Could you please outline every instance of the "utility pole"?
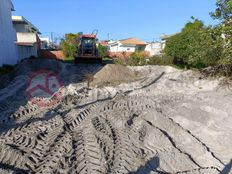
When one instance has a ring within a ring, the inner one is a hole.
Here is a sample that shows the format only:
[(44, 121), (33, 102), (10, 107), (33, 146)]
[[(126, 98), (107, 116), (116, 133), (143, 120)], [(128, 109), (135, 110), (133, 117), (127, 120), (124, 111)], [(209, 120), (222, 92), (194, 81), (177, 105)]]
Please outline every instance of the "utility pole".
[(54, 40), (54, 34), (55, 33), (51, 32), (51, 41), (53, 44)]
[(54, 34), (55, 33), (51, 32), (51, 45), (53, 49), (54, 47)]

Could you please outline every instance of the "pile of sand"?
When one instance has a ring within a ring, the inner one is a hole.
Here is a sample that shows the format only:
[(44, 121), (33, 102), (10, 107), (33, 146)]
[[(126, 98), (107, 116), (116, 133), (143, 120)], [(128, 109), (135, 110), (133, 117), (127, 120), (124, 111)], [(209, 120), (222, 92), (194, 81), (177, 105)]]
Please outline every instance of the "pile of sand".
[(111, 86), (115, 86), (124, 83), (129, 83), (134, 81), (138, 79), (139, 76), (138, 73), (133, 70), (130, 69), (130, 68), (120, 65), (109, 64), (107, 65), (97, 73), (95, 74), (92, 83), (91, 81), (91, 86), (96, 87)]

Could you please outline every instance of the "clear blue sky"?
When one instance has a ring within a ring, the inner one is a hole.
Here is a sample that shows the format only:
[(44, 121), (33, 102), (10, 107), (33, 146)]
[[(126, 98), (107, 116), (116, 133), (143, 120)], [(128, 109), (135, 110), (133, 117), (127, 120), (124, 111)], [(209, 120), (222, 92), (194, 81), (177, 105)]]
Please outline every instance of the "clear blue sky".
[(32, 0), (12, 0), (16, 11), (12, 14), (17, 15), (22, 15), (40, 29), (41, 32), (47, 35), (51, 32), (55, 32), (55, 36), (60, 36), (65, 33), (82, 31), (85, 33), (91, 33), (93, 29), (99, 29), (99, 39), (107, 39), (109, 32), (110, 38), (117, 39), (121, 39), (131, 37), (137, 37), (146, 41), (151, 41), (158, 38), (162, 33), (171, 34), (180, 31), (187, 21), (189, 21), (191, 16), (193, 16), (202, 20), (208, 24), (212, 24), (213, 22), (208, 13), (215, 9), (215, 4), (216, 0)]

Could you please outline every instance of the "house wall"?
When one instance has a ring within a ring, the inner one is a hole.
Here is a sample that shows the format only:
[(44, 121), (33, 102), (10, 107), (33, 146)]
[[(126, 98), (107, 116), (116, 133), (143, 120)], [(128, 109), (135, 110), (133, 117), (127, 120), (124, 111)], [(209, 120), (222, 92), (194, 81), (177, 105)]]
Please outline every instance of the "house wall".
[(37, 31), (34, 31), (28, 24), (14, 23), (13, 21), (13, 25), (14, 29), (18, 32), (25, 33), (37, 33)]
[(111, 44), (110, 44), (109, 48), (109, 52), (135, 52), (136, 48), (136, 46), (127, 46), (123, 45), (119, 42)]
[(136, 50), (136, 46), (120, 46), (119, 48), (119, 52), (135, 52)]
[(15, 31), (13, 27), (11, 16), (12, 4), (10, 0), (0, 0), (0, 66), (2, 66), (4, 64), (12, 64), (12, 65), (17, 63), (18, 59), (17, 51), (15, 43), (16, 39), (16, 35)]
[(20, 60), (31, 57), (32, 56), (33, 56), (37, 57), (38, 53), (37, 45), (35, 44), (32, 46), (18, 45), (19, 60)]
[(112, 46), (114, 47), (110, 47), (110, 52), (135, 52), (136, 48), (137, 47), (134, 47), (130, 46), (132, 47), (126, 46)]
[(14, 29), (18, 32), (23, 32), (21, 33), (29, 32), (28, 25), (24, 24), (13, 24)]
[(117, 52), (118, 50), (118, 45), (113, 45), (115, 46), (109, 46), (109, 52)]
[(13, 25), (16, 31), (19, 32), (23, 32), (34, 33), (38, 34), (40, 33), (38, 29), (31, 23), (22, 16), (12, 16)]
[(51, 45), (50, 39), (48, 38), (44, 38), (40, 37), (41, 45), (41, 49), (49, 49)]
[(166, 40), (164, 41), (162, 41), (162, 50), (164, 50), (166, 46)]
[[(19, 60), (21, 60), (25, 58), (28, 58), (32, 56), (38, 57), (38, 52), (40, 48), (41, 45), (40, 44), (39, 37), (34, 33), (18, 33), (17, 31), (17, 38), (18, 48)], [(33, 46), (28, 46), (27, 44), (31, 45)]]
[(17, 31), (17, 42), (22, 42), (33, 43), (37, 42), (37, 35), (34, 33), (22, 33)]
[(146, 46), (145, 51), (150, 52), (150, 56), (159, 55), (160, 55), (163, 49), (162, 46), (163, 46), (161, 42), (154, 42), (150, 43)]

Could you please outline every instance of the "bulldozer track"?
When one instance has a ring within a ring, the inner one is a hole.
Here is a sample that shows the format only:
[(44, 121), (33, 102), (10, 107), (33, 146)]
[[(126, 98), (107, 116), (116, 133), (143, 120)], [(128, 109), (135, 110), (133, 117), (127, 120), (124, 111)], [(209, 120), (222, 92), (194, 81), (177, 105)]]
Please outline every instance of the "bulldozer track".
[[(144, 93), (134, 94), (133, 90), (128, 92), (119, 92), (113, 95), (106, 89), (99, 89), (99, 96), (95, 96), (92, 101), (88, 95), (90, 89), (82, 88), (82, 95), (67, 95), (56, 105), (49, 109), (42, 109), (38, 107), (26, 104), (13, 113), (5, 111), (13, 99), (7, 98), (5, 102), (0, 103), (0, 119), (0, 126), (9, 124), (8, 129), (0, 130), (0, 173), (9, 174), (17, 173), (65, 174), (63, 173), (78, 174), (141, 174), (153, 172), (158, 173), (195, 174), (202, 173), (215, 174), (220, 172), (221, 168), (225, 165), (219, 157), (199, 138), (193, 134), (190, 130), (186, 129), (165, 114), (161, 108), (169, 103), (170, 100), (183, 100), (184, 96), (163, 97), (164, 99), (155, 100), (156, 96), (151, 97), (143, 94), (149, 92), (151, 86), (162, 78), (163, 72), (159, 77), (140, 88), (136, 89), (138, 91), (146, 89)], [(197, 154), (193, 151), (197, 148)]]
[[(191, 170), (180, 170), (175, 173), (199, 173), (203, 171), (218, 171), (218, 167), (206, 167), (199, 164), (191, 154), (177, 145), (178, 141), (169, 133), (170, 129), (161, 123), (163, 122), (174, 125), (175, 128), (185, 134), (191, 134), (192, 142), (197, 144), (202, 147), (202, 151), (207, 152), (208, 148), (188, 131), (184, 129), (167, 117), (161, 114), (161, 117), (157, 117), (157, 122), (155, 125), (149, 121), (144, 119), (144, 114), (149, 110), (156, 108), (156, 103), (148, 98), (139, 96), (130, 97), (126, 96), (122, 96), (108, 101), (103, 101), (93, 105), (88, 105), (82, 108), (71, 109), (63, 111), (58, 107), (55, 112), (55, 116), (46, 120), (39, 120), (22, 125), (5, 132), (0, 135), (1, 142), (0, 155), (0, 170), (4, 173), (10, 173), (13, 165), (16, 171), (27, 173), (76, 173), (80, 174), (99, 173), (112, 173), (119, 174), (132, 172), (138, 173), (144, 170), (137, 170), (155, 154), (160, 157), (173, 153), (182, 156), (192, 168)], [(157, 148), (155, 144), (147, 146), (146, 141), (150, 129), (155, 129), (158, 136), (156, 140), (161, 142), (166, 141), (169, 146), (161, 148)], [(29, 115), (33, 115), (35, 108), (32, 108), (21, 111), (22, 116)], [(71, 102), (76, 101), (72, 97)], [(169, 173), (173, 172), (170, 167)], [(113, 118), (111, 112), (115, 113)], [(211, 155), (214, 158), (213, 152)], [(153, 171), (159, 171), (158, 169)]]
[(94, 131), (92, 125), (86, 125), (84, 126), (89, 126), (85, 128), (80, 130), (78, 129), (73, 132), (73, 146), (74, 148), (73, 153), (70, 160), (71, 164), (71, 169), (70, 173), (78, 173), (82, 174), (95, 173), (106, 173), (105, 160), (103, 157), (100, 147), (95, 136)]

